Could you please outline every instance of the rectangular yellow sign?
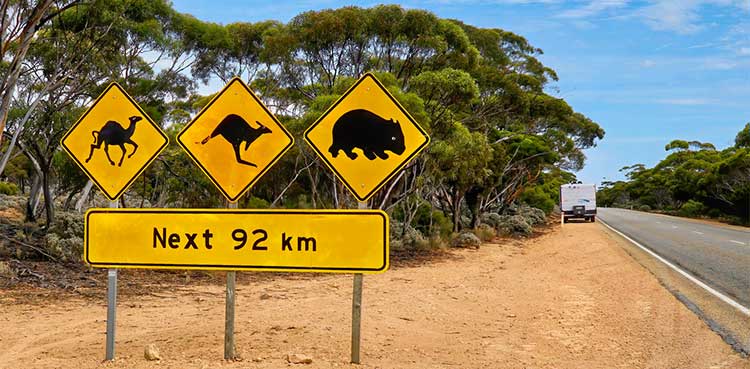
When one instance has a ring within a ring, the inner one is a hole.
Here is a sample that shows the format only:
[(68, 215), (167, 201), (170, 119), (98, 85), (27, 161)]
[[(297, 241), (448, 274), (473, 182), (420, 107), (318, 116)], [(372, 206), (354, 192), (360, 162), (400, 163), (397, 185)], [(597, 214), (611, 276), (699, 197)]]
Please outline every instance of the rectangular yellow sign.
[(261, 210), (219, 209), (91, 209), (86, 214), (84, 256), (86, 262), (95, 267), (120, 268), (187, 269), (358, 273), (382, 273), (389, 267), (388, 216), (381, 210)]

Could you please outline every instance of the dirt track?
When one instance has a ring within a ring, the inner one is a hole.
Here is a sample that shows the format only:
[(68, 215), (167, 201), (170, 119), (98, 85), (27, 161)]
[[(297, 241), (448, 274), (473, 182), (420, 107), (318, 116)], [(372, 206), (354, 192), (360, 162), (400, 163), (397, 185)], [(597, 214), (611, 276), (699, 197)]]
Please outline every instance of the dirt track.
[[(484, 245), (479, 251), (467, 250), (455, 251), (449, 259), (418, 267), (393, 269), (382, 275), (365, 277), (361, 366), (348, 365), (351, 298), (351, 275), (332, 275), (310, 278), (279, 278), (238, 286), (237, 345), (242, 362), (223, 362), (223, 286), (181, 287), (173, 291), (146, 296), (126, 295), (119, 300), (117, 361), (102, 365), (106, 309), (104, 301), (70, 298), (31, 305), (17, 304), (0, 289), (0, 368), (217, 368), (287, 368), (286, 354), (298, 353), (310, 356), (314, 363), (293, 365), (308, 368), (352, 367), (370, 368), (750, 368), (750, 362), (735, 353), (637, 263), (597, 224), (580, 223), (558, 228), (538, 238), (524, 242), (506, 241), (500, 245)], [(143, 359), (144, 346), (155, 342), (164, 357), (158, 365)]]

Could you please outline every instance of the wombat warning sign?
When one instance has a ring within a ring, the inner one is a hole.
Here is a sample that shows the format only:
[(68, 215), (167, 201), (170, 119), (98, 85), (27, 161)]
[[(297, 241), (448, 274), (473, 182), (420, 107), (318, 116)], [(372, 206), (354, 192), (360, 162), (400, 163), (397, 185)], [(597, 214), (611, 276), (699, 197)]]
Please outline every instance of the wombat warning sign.
[(373, 75), (368, 73), (359, 80), (305, 132), (305, 139), (321, 158), (336, 174), (359, 201), (365, 201), (369, 198), (390, 179), (407, 165), (429, 142), (428, 135), (377, 79)]

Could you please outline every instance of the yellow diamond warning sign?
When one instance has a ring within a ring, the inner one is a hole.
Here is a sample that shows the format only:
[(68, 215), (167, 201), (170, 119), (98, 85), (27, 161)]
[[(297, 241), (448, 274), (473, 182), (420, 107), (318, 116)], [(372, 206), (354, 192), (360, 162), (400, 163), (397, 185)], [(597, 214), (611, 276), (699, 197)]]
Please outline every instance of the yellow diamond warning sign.
[(189, 155), (219, 189), (229, 201), (234, 202), (258, 180), (293, 144), (293, 138), (275, 117), (245, 84), (241, 79), (234, 77), (182, 131), (177, 138), (178, 142)]
[(337, 175), (359, 201), (366, 201), (425, 147), (429, 141), (428, 135), (375, 77), (368, 73), (357, 82), (305, 132), (305, 140)]
[(117, 83), (111, 83), (93, 104), (62, 138), (61, 145), (77, 164), (110, 200), (116, 200), (167, 145), (169, 139), (150, 118)]

